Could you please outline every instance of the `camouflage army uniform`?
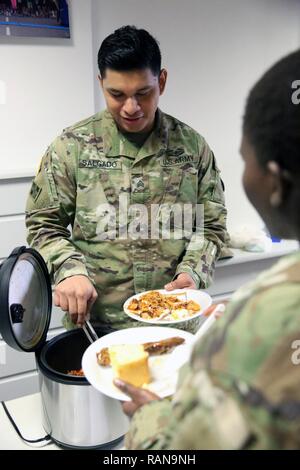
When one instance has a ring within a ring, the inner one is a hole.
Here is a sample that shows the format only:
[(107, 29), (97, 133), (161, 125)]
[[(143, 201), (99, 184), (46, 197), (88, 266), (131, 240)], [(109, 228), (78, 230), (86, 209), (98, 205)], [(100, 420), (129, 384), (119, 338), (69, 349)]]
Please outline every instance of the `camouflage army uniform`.
[[(97, 114), (67, 129), (49, 147), (41, 162), (40, 168), (33, 182), (26, 209), (26, 223), (28, 230), (28, 243), (39, 251), (45, 259), (55, 284), (72, 275), (87, 275), (95, 286), (99, 295), (92, 312), (92, 320), (96, 326), (106, 324), (121, 328), (132, 323), (122, 312), (122, 305), (127, 298), (135, 293), (162, 287), (179, 273), (188, 272), (199, 286), (204, 288), (210, 283), (215, 261), (227, 241), (226, 214), (222, 185), (213, 154), (203, 138), (188, 126), (158, 110), (154, 130), (139, 149), (119, 131), (108, 110)], [(125, 229), (122, 218), (126, 210), (124, 200), (131, 204), (144, 204), (149, 210), (154, 205), (201, 203), (204, 207), (204, 237), (196, 239), (194, 235), (180, 239), (132, 239), (125, 236), (114, 239), (113, 228), (107, 231), (109, 238), (103, 240), (101, 232), (106, 223), (110, 226), (105, 204), (116, 209), (116, 224)], [(124, 199), (119, 208), (119, 196)], [(71, 224), (72, 236), (68, 228)]]
[(300, 304), (300, 251), (281, 260), (270, 270), (260, 275), (255, 282), (244, 287), (236, 292), (227, 308), (224, 317), (217, 322), (209, 334), (200, 341), (194, 349), (188, 370), (183, 371), (180, 384), (172, 402), (167, 400), (155, 401), (146, 405), (135, 413), (126, 440), (127, 447), (131, 449), (291, 449), (300, 449), (300, 324), (299, 320)]

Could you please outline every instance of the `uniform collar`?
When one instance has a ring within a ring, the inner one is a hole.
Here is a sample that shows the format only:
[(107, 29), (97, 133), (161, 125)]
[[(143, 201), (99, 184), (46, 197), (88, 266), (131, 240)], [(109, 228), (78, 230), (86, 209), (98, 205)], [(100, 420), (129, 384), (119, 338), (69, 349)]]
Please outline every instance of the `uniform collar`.
[(164, 151), (167, 147), (168, 141), (168, 132), (163, 113), (158, 109), (156, 113), (156, 123), (153, 130), (137, 153), (136, 148), (123, 134), (119, 132), (115, 122), (108, 110), (103, 111), (101, 114), (101, 136), (103, 139), (103, 149), (106, 157), (117, 157), (121, 155), (134, 159), (136, 162), (146, 157), (157, 154)]

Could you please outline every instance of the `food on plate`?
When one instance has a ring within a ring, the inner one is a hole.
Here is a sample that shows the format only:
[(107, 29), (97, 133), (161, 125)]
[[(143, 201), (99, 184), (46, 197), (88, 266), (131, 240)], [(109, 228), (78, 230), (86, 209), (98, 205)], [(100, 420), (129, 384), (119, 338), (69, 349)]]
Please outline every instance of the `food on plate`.
[[(178, 337), (172, 337), (152, 342), (148, 342), (143, 344), (144, 351), (151, 355), (157, 355), (164, 354), (171, 351), (175, 347), (185, 342), (184, 338)], [(110, 357), (109, 348), (102, 348), (97, 354), (97, 361), (99, 365), (104, 366), (109, 366), (111, 361), (110, 362)]]
[(84, 377), (84, 373), (82, 367), (81, 369), (77, 369), (71, 370), (67, 372), (67, 375), (80, 376)]
[[(143, 294), (138, 298), (132, 299), (127, 307), (130, 312), (144, 319), (149, 320), (153, 319), (158, 320), (177, 320), (189, 318), (201, 310), (201, 306), (193, 300), (187, 300), (185, 292), (174, 294), (163, 294), (157, 291), (150, 291), (150, 292)], [(185, 295), (185, 298), (180, 297)]]
[(158, 354), (156, 355), (164, 354), (171, 351), (173, 348), (185, 342), (184, 338), (180, 337), (171, 337), (169, 338), (152, 342), (148, 342), (143, 344), (144, 349), (150, 354)]
[(150, 382), (151, 380), (148, 361), (149, 354), (144, 349), (142, 345), (136, 344), (124, 344), (122, 345), (113, 345), (108, 348), (112, 367), (115, 378), (119, 378), (138, 387), (139, 387)]

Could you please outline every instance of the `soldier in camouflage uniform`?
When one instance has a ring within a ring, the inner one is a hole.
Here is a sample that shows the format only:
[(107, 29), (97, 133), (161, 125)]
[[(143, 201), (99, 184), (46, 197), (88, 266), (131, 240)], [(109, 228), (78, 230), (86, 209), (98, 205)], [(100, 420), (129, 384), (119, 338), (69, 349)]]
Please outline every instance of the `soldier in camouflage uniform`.
[[(262, 274), (253, 282), (237, 291), (228, 305), (224, 317), (218, 320), (210, 332), (195, 346), (189, 365), (182, 369), (178, 389), (172, 401), (161, 399), (145, 390), (133, 387), (118, 380), (116, 384), (133, 399), (124, 404), (123, 409), (130, 416), (134, 415), (126, 441), (127, 448), (132, 449), (300, 449), (300, 324), (299, 320), (300, 304), (300, 251), (283, 258), (268, 271)], [(300, 239), (299, 194), (300, 166), (299, 152), (300, 144), (300, 104), (292, 103), (293, 83), (299, 78), (300, 64), (300, 50), (274, 65), (252, 89), (248, 99), (244, 121), (244, 135), (241, 150), (245, 165), (243, 180), (245, 190), (250, 200), (263, 218), (272, 234), (283, 238)]]
[[(158, 101), (165, 88), (167, 72), (161, 68), (160, 50), (156, 42), (146, 31), (124, 26), (104, 40), (99, 50), (98, 59), (100, 74), (99, 79), (106, 99), (107, 109), (66, 129), (50, 146), (42, 159), (40, 168), (33, 182), (26, 209), (26, 222), (28, 230), (28, 242), (42, 254), (56, 286), (55, 303), (70, 314), (73, 322), (82, 323), (88, 310), (93, 306), (91, 317), (95, 326), (119, 329), (133, 323), (123, 312), (122, 305), (127, 298), (135, 293), (166, 286), (170, 289), (181, 287), (206, 288), (211, 281), (215, 260), (227, 248), (226, 213), (222, 184), (214, 156), (203, 137), (188, 126), (158, 109)], [(192, 231), (181, 234), (174, 218), (170, 217), (170, 238), (162, 237), (161, 216), (173, 205), (188, 206), (193, 223)], [(127, 230), (135, 215), (129, 211), (128, 222), (124, 217), (132, 205), (152, 216), (149, 225), (141, 223), (140, 237), (131, 237)], [(196, 204), (201, 204), (204, 212), (204, 224), (197, 226)], [(158, 221), (156, 235), (150, 232)], [(161, 207), (159, 212), (153, 211), (157, 207)], [(69, 229), (72, 225), (72, 237)]]

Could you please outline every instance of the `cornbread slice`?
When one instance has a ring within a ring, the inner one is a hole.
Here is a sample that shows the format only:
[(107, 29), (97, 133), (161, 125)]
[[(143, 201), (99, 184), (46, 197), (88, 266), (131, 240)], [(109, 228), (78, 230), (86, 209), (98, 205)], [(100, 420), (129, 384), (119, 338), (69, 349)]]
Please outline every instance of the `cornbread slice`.
[(144, 349), (142, 345), (136, 344), (129, 344), (125, 345), (114, 345), (109, 347), (109, 354), (114, 376), (134, 385), (138, 387), (150, 382), (151, 380), (148, 361), (149, 354)]

